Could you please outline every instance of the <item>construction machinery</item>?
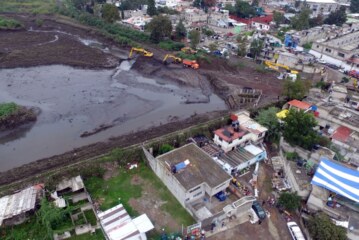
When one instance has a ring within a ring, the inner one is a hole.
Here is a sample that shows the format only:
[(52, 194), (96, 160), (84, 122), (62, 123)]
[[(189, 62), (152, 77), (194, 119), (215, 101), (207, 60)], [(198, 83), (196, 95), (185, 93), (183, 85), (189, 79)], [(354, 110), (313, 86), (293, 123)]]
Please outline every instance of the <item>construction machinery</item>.
[(129, 54), (129, 58), (131, 58), (134, 51), (135, 52), (141, 54), (146, 57), (152, 57), (153, 55), (153, 53), (144, 49), (145, 48), (133, 48), (135, 47), (131, 48), (131, 50)]
[(199, 65), (196, 60), (192, 60), (184, 59), (182, 62), (185, 67), (190, 67), (194, 69), (198, 69), (199, 67)]
[(171, 54), (168, 54), (164, 57), (163, 62), (164, 64), (168, 64), (167, 59), (172, 59), (172, 63), (176, 63), (177, 64), (182, 63), (182, 59)]
[(189, 47), (184, 47), (180, 50), (183, 52), (187, 54), (196, 54), (197, 52), (197, 50), (195, 50)]

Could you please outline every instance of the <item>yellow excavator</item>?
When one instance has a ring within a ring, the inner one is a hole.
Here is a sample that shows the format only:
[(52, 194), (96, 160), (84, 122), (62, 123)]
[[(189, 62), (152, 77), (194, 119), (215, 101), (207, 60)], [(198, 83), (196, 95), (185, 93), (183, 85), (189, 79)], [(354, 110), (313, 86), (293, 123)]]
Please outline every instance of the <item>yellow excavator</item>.
[(289, 72), (293, 74), (297, 74), (300, 72), (293, 70), (292, 70), (287, 66), (282, 64), (276, 63), (270, 61), (266, 61), (264, 62), (266, 66), (276, 71), (279, 71), (279, 68), (282, 68), (288, 70), (286, 71), (291, 71)]
[(197, 52), (197, 51), (189, 47), (184, 47), (180, 50), (183, 52), (187, 54), (196, 54)]
[(133, 52), (137, 52), (137, 53), (141, 54), (146, 57), (152, 57), (153, 55), (153, 53), (142, 48), (133, 48), (135, 47), (131, 48), (131, 50), (129, 54), (129, 58), (133, 57), (132, 56)]
[(167, 59), (172, 59), (172, 63), (176, 63), (177, 64), (182, 63), (182, 59), (171, 54), (168, 54), (164, 57), (163, 62), (165, 64), (169, 64), (169, 62), (167, 62)]

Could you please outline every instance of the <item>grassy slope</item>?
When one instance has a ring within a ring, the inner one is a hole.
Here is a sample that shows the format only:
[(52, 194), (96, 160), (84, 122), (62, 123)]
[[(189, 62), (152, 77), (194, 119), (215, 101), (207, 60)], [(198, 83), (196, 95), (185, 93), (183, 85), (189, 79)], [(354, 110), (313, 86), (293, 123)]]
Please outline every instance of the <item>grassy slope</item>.
[(7, 30), (10, 29), (19, 29), (23, 27), (23, 25), (18, 21), (13, 19), (5, 18), (1, 16), (0, 17), (0, 30), (3, 29)]
[(55, 0), (1, 0), (0, 8), (0, 12), (27, 12), (39, 14), (46, 14), (51, 13), (54, 11), (55, 5)]

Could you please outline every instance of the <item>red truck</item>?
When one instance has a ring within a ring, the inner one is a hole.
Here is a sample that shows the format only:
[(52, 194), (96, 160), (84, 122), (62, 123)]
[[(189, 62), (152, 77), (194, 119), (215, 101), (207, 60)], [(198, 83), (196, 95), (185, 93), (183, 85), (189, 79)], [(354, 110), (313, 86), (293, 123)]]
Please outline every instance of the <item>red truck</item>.
[(359, 71), (354, 70), (350, 70), (352, 71), (349, 71), (349, 76), (359, 79)]
[(198, 69), (199, 67), (199, 65), (196, 60), (192, 60), (185, 59), (184, 58), (182, 62), (185, 67), (190, 67), (194, 69)]

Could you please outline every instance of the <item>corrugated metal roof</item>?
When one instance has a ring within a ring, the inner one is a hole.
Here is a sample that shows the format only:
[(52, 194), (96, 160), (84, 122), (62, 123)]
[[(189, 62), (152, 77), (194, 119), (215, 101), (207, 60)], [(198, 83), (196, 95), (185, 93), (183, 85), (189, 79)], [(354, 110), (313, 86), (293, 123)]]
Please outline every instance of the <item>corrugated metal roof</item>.
[(144, 214), (132, 220), (125, 209), (121, 203), (119, 205), (98, 214), (102, 227), (105, 233), (110, 240), (135, 239), (141, 240), (142, 239), (146, 239), (144, 234), (148, 231), (154, 228), (154, 227), (149, 218)]
[(41, 184), (34, 186), (24, 189), (21, 191), (12, 195), (5, 196), (1, 198), (0, 199), (0, 227), (2, 224), (3, 220), (11, 218), (18, 215), (22, 213), (24, 213), (35, 208), (36, 198), (38, 193), (44, 186)]

